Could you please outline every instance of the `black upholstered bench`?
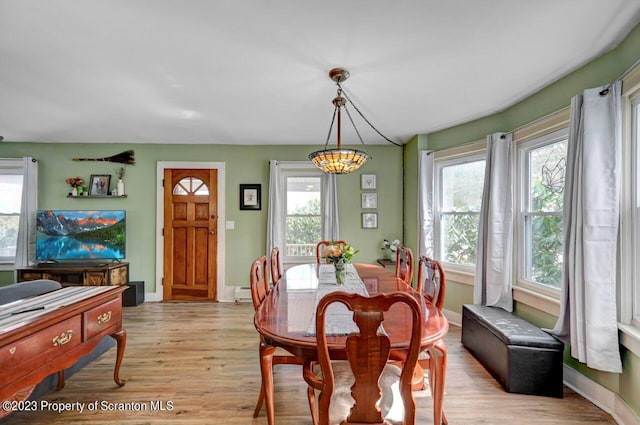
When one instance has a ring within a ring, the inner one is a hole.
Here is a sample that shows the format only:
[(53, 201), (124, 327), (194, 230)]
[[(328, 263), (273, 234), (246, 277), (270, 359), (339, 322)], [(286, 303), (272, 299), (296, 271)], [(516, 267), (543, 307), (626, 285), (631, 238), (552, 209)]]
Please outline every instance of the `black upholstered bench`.
[(564, 344), (532, 324), (500, 308), (475, 305), (463, 305), (462, 326), (462, 343), (499, 382), (507, 392), (558, 397), (563, 397), (563, 352)]

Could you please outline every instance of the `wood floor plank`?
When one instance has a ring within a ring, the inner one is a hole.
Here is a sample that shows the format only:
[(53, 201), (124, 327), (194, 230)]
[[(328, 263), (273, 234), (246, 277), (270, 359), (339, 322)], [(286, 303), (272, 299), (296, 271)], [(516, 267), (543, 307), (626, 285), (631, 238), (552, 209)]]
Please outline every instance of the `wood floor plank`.
[[(127, 345), (120, 376), (129, 380), (124, 387), (118, 388), (112, 380), (115, 350), (111, 350), (68, 379), (65, 389), (51, 392), (38, 401), (38, 409), (34, 412), (19, 412), (1, 421), (2, 425), (102, 424), (145, 425), (175, 424), (180, 425), (240, 424), (262, 425), (267, 423), (264, 409), (257, 419), (252, 416), (259, 389), (258, 338), (253, 323), (253, 309), (250, 303), (147, 303), (124, 309), (124, 325), (128, 334)], [(505, 392), (485, 370), (460, 344), (460, 328), (452, 327), (446, 341), (449, 352), (448, 376), (446, 388), (445, 408), (449, 423), (466, 425), (521, 424), (567, 425), (574, 424), (616, 424), (610, 416), (565, 386), (563, 399), (510, 394)], [(311, 425), (306, 398), (306, 389), (298, 366), (281, 365), (274, 372), (276, 421), (278, 425)], [(428, 390), (416, 393), (419, 425), (431, 423), (431, 399)], [(43, 403), (84, 403), (85, 410), (59, 413), (40, 408)], [(88, 410), (89, 404), (98, 402), (97, 410)]]

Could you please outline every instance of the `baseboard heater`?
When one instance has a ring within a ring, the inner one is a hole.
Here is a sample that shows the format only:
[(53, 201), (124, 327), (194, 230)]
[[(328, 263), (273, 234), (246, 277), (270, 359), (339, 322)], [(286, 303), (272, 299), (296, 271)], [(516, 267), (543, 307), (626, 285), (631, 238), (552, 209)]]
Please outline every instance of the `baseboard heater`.
[(235, 302), (251, 302), (251, 292), (250, 287), (236, 287), (235, 292)]

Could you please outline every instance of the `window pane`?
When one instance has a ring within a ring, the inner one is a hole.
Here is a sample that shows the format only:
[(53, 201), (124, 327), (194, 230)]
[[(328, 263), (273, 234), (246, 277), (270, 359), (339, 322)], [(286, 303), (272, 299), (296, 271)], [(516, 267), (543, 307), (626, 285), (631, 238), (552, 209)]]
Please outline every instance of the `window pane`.
[(321, 238), (321, 176), (291, 176), (286, 178), (286, 216), (285, 220), (286, 228), (286, 237), (285, 256), (315, 256), (315, 245)]
[(173, 195), (186, 195), (190, 194), (201, 195), (208, 195), (209, 193), (207, 186), (205, 185), (203, 181), (197, 178), (189, 177), (185, 177), (179, 181), (176, 185), (173, 190)]
[(553, 143), (531, 151), (529, 155), (529, 168), (530, 172), (529, 183), (531, 189), (530, 200), (530, 211), (561, 211), (562, 209), (565, 180), (567, 141)]
[(476, 260), (476, 248), (479, 218), (479, 214), (443, 214), (441, 222), (443, 245), (443, 261), (463, 265), (474, 265)]
[(295, 216), (286, 218), (286, 256), (315, 256), (315, 248), (316, 244), (321, 238), (321, 216)]
[(288, 177), (286, 182), (287, 186), (287, 215), (320, 215), (321, 212), (320, 177)]
[(480, 211), (484, 178), (485, 161), (483, 160), (442, 167), (442, 211), (458, 211), (463, 212), (474, 211)]
[[(632, 258), (640, 258), (640, 104), (636, 103), (640, 101), (637, 97), (634, 101), (633, 114), (634, 115), (632, 128), (633, 148), (633, 158), (632, 162), (635, 175), (632, 181), (633, 192), (633, 219), (634, 237)], [(632, 272), (633, 276), (632, 289), (635, 301), (633, 308), (633, 320), (640, 323), (640, 263), (636, 260), (631, 267), (633, 267)]]
[(555, 288), (560, 288), (563, 262), (563, 244), (562, 217), (558, 215), (548, 216), (528, 216), (525, 220), (525, 224), (526, 240), (529, 242), (526, 257), (525, 278), (539, 283), (551, 286)]
[(2, 201), (0, 204), (0, 258), (15, 258), (20, 209), (21, 207), (23, 175), (0, 174), (0, 194), (2, 194)]

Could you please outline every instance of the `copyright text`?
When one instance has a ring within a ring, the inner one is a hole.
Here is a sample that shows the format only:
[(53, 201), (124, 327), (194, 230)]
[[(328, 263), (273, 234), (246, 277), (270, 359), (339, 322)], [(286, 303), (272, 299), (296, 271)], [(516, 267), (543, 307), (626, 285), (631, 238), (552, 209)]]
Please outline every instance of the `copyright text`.
[(47, 411), (51, 411), (61, 414), (65, 412), (75, 412), (82, 413), (86, 411), (133, 412), (151, 412), (174, 411), (174, 402), (170, 400), (132, 401), (130, 402), (112, 402), (105, 400), (96, 400), (88, 402), (59, 402), (43, 400), (27, 400), (15, 401), (7, 400), (2, 402), (2, 410), (6, 412)]

